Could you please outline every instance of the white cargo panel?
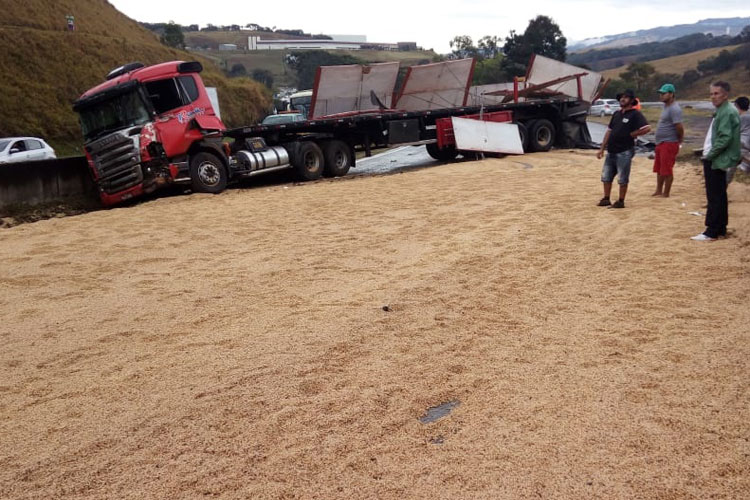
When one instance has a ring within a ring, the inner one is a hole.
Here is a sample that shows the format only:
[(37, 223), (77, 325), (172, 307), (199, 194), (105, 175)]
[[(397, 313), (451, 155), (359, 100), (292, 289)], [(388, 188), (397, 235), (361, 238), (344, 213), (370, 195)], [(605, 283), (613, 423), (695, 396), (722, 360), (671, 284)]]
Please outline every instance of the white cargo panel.
[[(593, 71), (578, 67), (539, 55), (535, 55), (526, 82), (526, 86), (542, 84), (563, 77), (587, 72), (589, 74), (581, 77), (582, 95), (583, 100), (591, 102), (596, 95), (602, 79), (602, 75)], [(557, 91), (574, 98), (578, 98), (578, 85), (576, 79), (550, 86), (547, 88)]]
[(321, 66), (317, 81), (313, 92), (310, 119), (347, 112), (375, 110), (379, 109), (378, 105), (372, 104), (370, 95), (371, 90), (386, 107), (391, 105), (399, 67), (399, 62), (391, 62), (368, 65)]
[(468, 91), (475, 61), (470, 58), (411, 67), (403, 84), (400, 96), (393, 107), (400, 110), (409, 111), (421, 111), (464, 106), (468, 97)]
[(490, 152), (512, 154), (523, 154), (523, 148), (517, 124), (484, 121), (464, 118), (451, 117), (457, 149), (465, 151)]

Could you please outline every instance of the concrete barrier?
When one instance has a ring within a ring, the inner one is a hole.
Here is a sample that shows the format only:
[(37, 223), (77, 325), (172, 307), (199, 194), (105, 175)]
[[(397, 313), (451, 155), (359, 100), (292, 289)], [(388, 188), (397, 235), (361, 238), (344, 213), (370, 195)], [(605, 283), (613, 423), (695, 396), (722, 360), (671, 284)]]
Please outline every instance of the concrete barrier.
[(12, 205), (25, 204), (30, 206), (46, 203), (64, 201), (71, 198), (83, 199), (90, 199), (92, 203), (98, 203), (98, 195), (84, 156), (59, 159), (7, 164), (0, 164), (0, 209)]

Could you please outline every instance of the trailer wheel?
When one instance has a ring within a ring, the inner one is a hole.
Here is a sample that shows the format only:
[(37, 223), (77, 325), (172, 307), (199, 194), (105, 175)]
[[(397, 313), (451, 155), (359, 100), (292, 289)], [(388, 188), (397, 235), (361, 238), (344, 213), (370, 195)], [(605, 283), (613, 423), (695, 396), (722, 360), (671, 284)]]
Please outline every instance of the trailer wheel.
[(430, 143), (426, 145), (427, 153), (433, 158), (439, 161), (450, 161), (454, 160), (458, 156), (458, 152), (454, 146), (444, 148), (440, 149), (436, 143)]
[(191, 187), (194, 192), (211, 193), (217, 193), (221, 192), (226, 188), (228, 180), (227, 171), (225, 167), (219, 158), (213, 154), (206, 152), (201, 152), (191, 157), (190, 168)]
[(305, 141), (300, 144), (292, 158), (292, 164), (295, 168), (297, 174), (300, 179), (306, 181), (314, 180), (319, 178), (323, 175), (324, 159), (323, 154), (319, 146), (313, 142), (309, 141)]
[(539, 152), (545, 152), (550, 150), (554, 143), (555, 139), (555, 126), (548, 120), (544, 119), (540, 119), (532, 122), (529, 129), (529, 146), (532, 151)]
[(517, 121), (516, 125), (517, 125), (521, 142), (523, 151), (526, 152), (529, 150), (529, 145), (528, 136), (529, 138), (528, 130), (525, 124)]
[(353, 154), (351, 149), (347, 144), (342, 141), (337, 140), (333, 140), (323, 144), (323, 153), (325, 162), (324, 166), (323, 175), (327, 177), (345, 176), (353, 164)]

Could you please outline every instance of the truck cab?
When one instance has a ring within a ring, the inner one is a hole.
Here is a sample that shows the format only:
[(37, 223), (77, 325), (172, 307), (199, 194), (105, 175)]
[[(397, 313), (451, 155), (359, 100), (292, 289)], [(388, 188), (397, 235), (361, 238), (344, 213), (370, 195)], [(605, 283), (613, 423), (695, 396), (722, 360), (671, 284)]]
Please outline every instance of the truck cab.
[(147, 67), (135, 62), (118, 68), (107, 74), (106, 81), (84, 93), (74, 104), (74, 110), (78, 113), (85, 142), (85, 153), (94, 178), (99, 188), (101, 201), (106, 205), (111, 205), (151, 191), (166, 183), (190, 183), (195, 190), (207, 192), (220, 191), (226, 186), (228, 164), (221, 144), (221, 133), (225, 130), (225, 126), (215, 112), (200, 75), (203, 66), (198, 62), (174, 61)]

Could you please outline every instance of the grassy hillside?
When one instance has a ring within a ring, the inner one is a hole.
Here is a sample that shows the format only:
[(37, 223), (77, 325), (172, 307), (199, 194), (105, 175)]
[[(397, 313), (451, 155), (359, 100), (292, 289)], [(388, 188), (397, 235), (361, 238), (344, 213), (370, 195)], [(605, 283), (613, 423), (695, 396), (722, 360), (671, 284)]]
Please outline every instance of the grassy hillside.
[[(731, 45), (733, 46), (718, 47), (706, 49), (690, 53), (677, 56), (649, 61), (646, 62), (653, 66), (660, 73), (674, 73), (681, 74), (690, 69), (695, 69), (699, 61), (719, 54), (723, 50), (732, 51), (740, 45)], [(627, 64), (613, 69), (607, 70), (600, 72), (608, 78), (617, 78), (620, 73), (626, 70)]]
[[(202, 56), (213, 59), (224, 68), (230, 69), (236, 64), (242, 64), (250, 75), (255, 68), (270, 71), (274, 78), (275, 87), (284, 86), (297, 86), (295, 73), (284, 64), (284, 57), (290, 52), (286, 50), (266, 50), (264, 51), (235, 51), (231, 52), (209, 51), (198, 51)], [(396, 61), (400, 62), (402, 67), (410, 66), (426, 61), (431, 61), (435, 54), (431, 51), (406, 51), (402, 52), (390, 51), (360, 50), (337, 50), (328, 52), (349, 55), (370, 63)]]
[(262, 39), (266, 40), (273, 39), (308, 39), (310, 38), (271, 32), (260, 32), (245, 30), (240, 31), (196, 31), (184, 32), (185, 40), (185, 44), (189, 47), (199, 48), (206, 47), (213, 49), (218, 49), (219, 44), (235, 44), (240, 48), (245, 49), (248, 45), (248, 36), (258, 36)]
[[(702, 77), (687, 87), (678, 88), (678, 98), (682, 100), (708, 100), (708, 88), (711, 83), (718, 80), (724, 80), (732, 84), (732, 96), (750, 95), (750, 71), (746, 70), (743, 64), (736, 64), (733, 68), (727, 71)], [(708, 49), (663, 59), (646, 62), (655, 68), (656, 72), (664, 74), (681, 74), (690, 69), (696, 69), (699, 61), (715, 56), (723, 50), (733, 51), (739, 45)], [(627, 66), (620, 67), (602, 72), (608, 78), (619, 78), (619, 74), (625, 71)]]
[[(128, 62), (137, 61), (150, 64), (172, 60), (202, 60), (205, 69), (202, 75), (207, 85), (218, 87), (222, 116), (230, 127), (254, 122), (263, 116), (270, 105), (270, 93), (259, 84), (248, 79), (228, 80), (212, 62), (187, 52), (171, 49), (160, 44), (153, 34), (119, 12), (104, 0), (28, 0), (24, 2), (0, 0), (0, 75), (0, 109), (3, 119), (0, 123), (0, 136), (29, 135), (42, 136), (63, 153), (74, 153), (82, 141), (77, 119), (71, 108), (72, 103), (81, 93), (100, 82), (111, 69)], [(65, 16), (69, 14), (75, 15), (76, 31), (67, 32)]]
[[(200, 32), (185, 32), (185, 43), (188, 47), (192, 47), (191, 51), (214, 61), (226, 70), (230, 69), (236, 64), (242, 64), (250, 75), (254, 69), (267, 70), (274, 76), (274, 86), (296, 86), (296, 75), (285, 66), (284, 58), (289, 51), (281, 50), (246, 51), (248, 36), (255, 35), (259, 36), (263, 39), (297, 39), (304, 38), (277, 33), (246, 31), (202, 31)], [(397, 61), (403, 66), (415, 65), (426, 60), (431, 61), (436, 54), (432, 51), (402, 51), (352, 50), (335, 50), (330, 52), (352, 56), (369, 63)], [(217, 51), (218, 45), (225, 43), (237, 44), (239, 50), (230, 52)], [(203, 50), (202, 47), (209, 47), (209, 50)]]

